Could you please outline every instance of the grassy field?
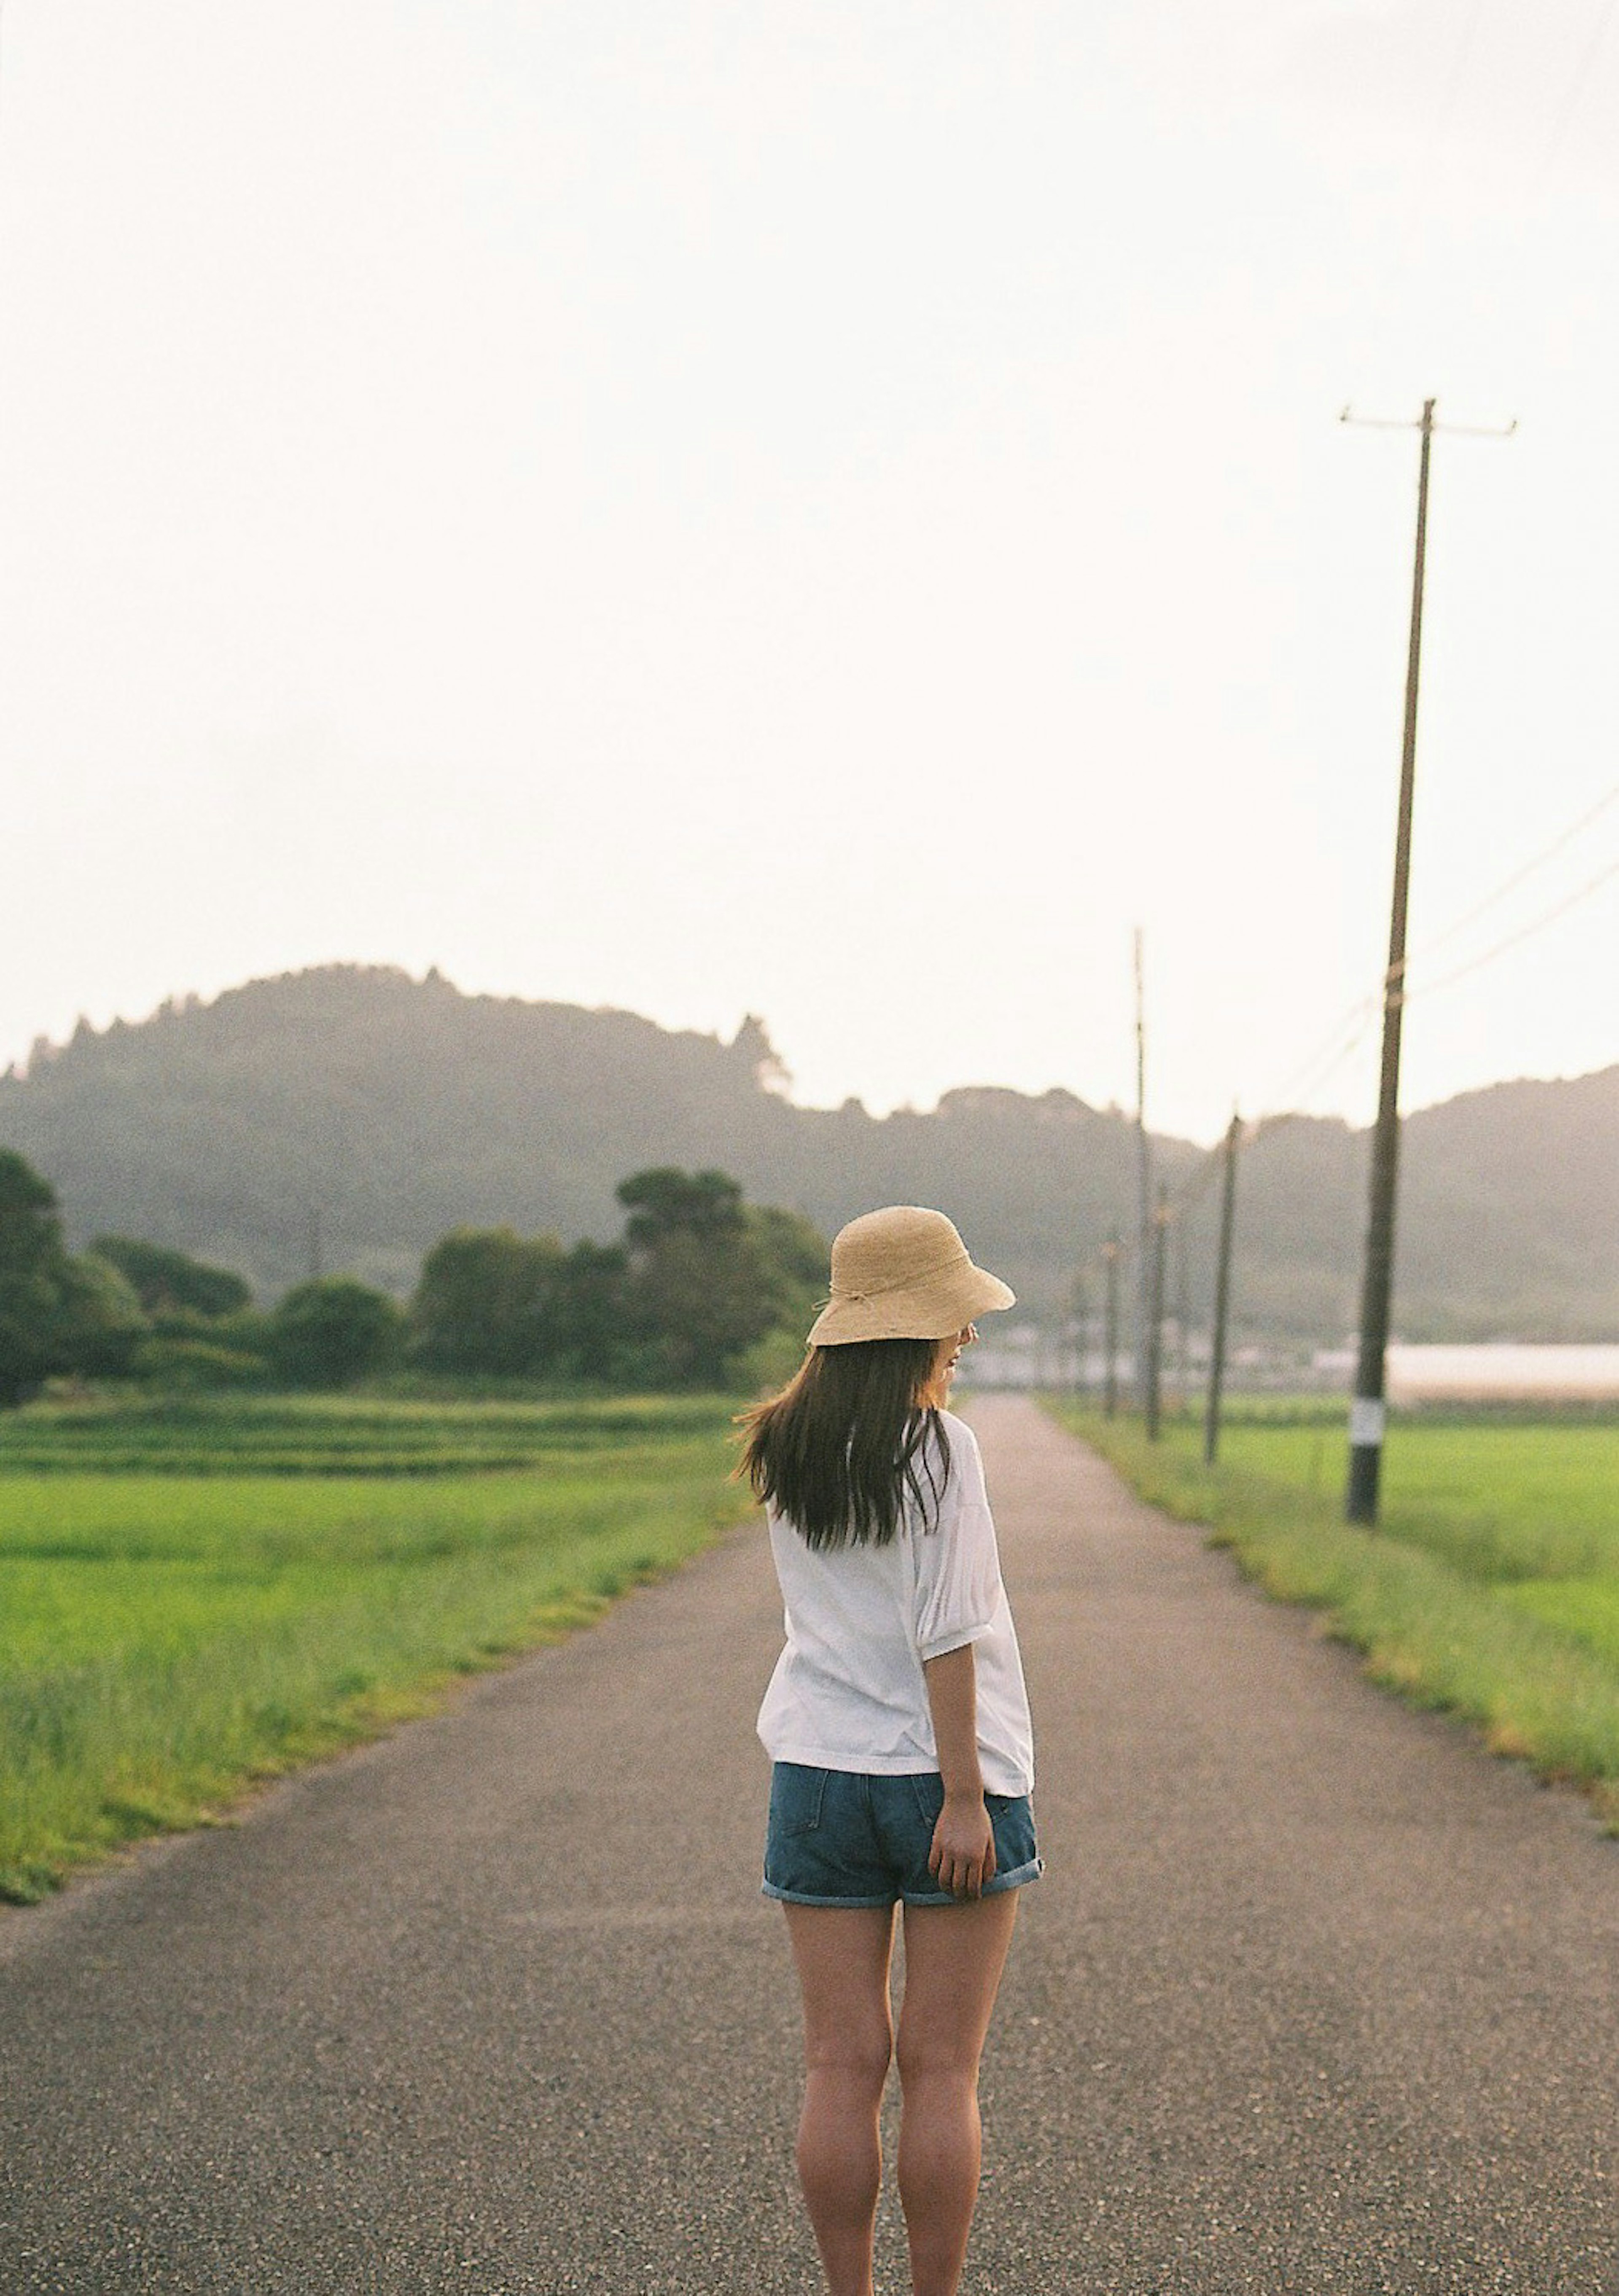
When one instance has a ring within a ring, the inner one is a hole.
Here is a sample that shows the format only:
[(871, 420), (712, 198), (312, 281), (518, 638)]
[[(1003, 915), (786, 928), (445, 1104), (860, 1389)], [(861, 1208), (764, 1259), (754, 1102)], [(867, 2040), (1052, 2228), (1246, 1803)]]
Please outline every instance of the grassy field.
[(215, 1399), (31, 1407), (0, 1421), (0, 1898), (27, 1902), (58, 1886), (71, 1867), (139, 1834), (218, 1816), (247, 1785), (433, 1707), (456, 1678), (587, 1622), (626, 1587), (665, 1572), (744, 1513), (744, 1496), (727, 1483), (729, 1405), (711, 1398), (571, 1405), (443, 1405)]
[(604, 1402), (422, 1402), (316, 1397), (127, 1398), (39, 1405), (0, 1416), (0, 1474), (145, 1472), (188, 1476), (225, 1474), (431, 1475), (522, 1468), (545, 1463), (561, 1452), (592, 1453), (648, 1440), (707, 1435), (724, 1423), (726, 1408), (705, 1398), (618, 1398)]
[(1479, 1727), (1496, 1751), (1528, 1759), (1544, 1774), (1582, 1783), (1619, 1832), (1619, 1425), (1587, 1415), (1542, 1423), (1477, 1415), (1393, 1421), (1385, 1445), (1381, 1527), (1371, 1534), (1341, 1520), (1347, 1442), (1343, 1409), (1238, 1411), (1223, 1432), (1218, 1468), (1202, 1467), (1200, 1429), (1171, 1423), (1159, 1446), (1148, 1445), (1138, 1423), (1056, 1402), (1054, 1413), (1105, 1453), (1142, 1495), (1182, 1519), (1209, 1525), (1214, 1543), (1231, 1547), (1244, 1570), (1277, 1596), (1319, 1607), (1334, 1633), (1367, 1652), (1370, 1672), (1418, 1702), (1458, 1712)]

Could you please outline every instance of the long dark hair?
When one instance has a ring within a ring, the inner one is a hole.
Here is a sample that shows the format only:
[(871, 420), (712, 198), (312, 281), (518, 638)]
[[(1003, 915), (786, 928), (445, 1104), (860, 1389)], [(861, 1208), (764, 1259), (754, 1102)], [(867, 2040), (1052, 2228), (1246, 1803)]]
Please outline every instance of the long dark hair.
[(940, 1500), (949, 1469), (949, 1443), (937, 1407), (925, 1398), (940, 1356), (937, 1339), (887, 1339), (811, 1349), (794, 1378), (776, 1396), (739, 1416), (744, 1450), (737, 1472), (760, 1499), (791, 1521), (812, 1549), (892, 1542), (900, 1526), (907, 1492), (914, 1497), (925, 1527), (936, 1529)]

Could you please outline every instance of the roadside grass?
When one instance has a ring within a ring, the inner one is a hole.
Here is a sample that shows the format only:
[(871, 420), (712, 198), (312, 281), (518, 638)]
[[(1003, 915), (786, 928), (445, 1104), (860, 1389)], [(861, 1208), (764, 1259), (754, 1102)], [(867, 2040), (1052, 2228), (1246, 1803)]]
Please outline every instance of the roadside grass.
[(1611, 1832), (1619, 1833), (1619, 1429), (1608, 1424), (1393, 1423), (1386, 1441), (1383, 1523), (1374, 1533), (1342, 1521), (1345, 1429), (1282, 1423), (1273, 1415), (1237, 1420), (1222, 1431), (1220, 1461), (1212, 1472), (1202, 1465), (1200, 1429), (1171, 1423), (1153, 1446), (1138, 1423), (1054, 1400), (1052, 1414), (1101, 1451), (1143, 1497), (1179, 1519), (1201, 1524), (1270, 1595), (1320, 1610), (1328, 1632), (1364, 1652), (1370, 1675), (1422, 1706), (1454, 1712), (1479, 1728), (1493, 1751), (1527, 1760), (1544, 1776), (1576, 1783), (1588, 1791)]
[[(455, 1464), (456, 1413), (415, 1426), (417, 1406), (285, 1404), (249, 1414), (249, 1434), (217, 1407), (185, 1424), (190, 1450), (161, 1474), (131, 1467), (122, 1434), (100, 1446), (109, 1421), (57, 1431), (52, 1468), (0, 1472), (0, 1898), (28, 1903), (59, 1887), (72, 1868), (144, 1833), (226, 1819), (231, 1806), (257, 1783), (436, 1708), (459, 1679), (588, 1623), (628, 1587), (663, 1575), (746, 1513), (746, 1496), (728, 1483), (727, 1403), (628, 1405), (502, 1406), (492, 1447), (481, 1406), (469, 1407), (462, 1466)], [(401, 1449), (431, 1453), (432, 1469), (356, 1471), (397, 1431)], [(297, 1456), (297, 1469), (241, 1473), (242, 1453)], [(73, 1444), (119, 1464), (94, 1472), (67, 1464)], [(325, 1447), (333, 1464), (324, 1473), (311, 1464)]]

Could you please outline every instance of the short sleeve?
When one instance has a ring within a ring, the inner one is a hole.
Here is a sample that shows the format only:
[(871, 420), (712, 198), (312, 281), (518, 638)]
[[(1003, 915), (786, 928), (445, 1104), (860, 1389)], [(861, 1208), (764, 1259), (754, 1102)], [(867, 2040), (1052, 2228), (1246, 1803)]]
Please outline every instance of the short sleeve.
[(915, 1534), (916, 1569), (915, 1628), (917, 1653), (925, 1661), (978, 1640), (990, 1629), (1003, 1597), (997, 1542), (976, 1439), (957, 1422), (950, 1429), (950, 1465), (935, 1529), (918, 1529)]

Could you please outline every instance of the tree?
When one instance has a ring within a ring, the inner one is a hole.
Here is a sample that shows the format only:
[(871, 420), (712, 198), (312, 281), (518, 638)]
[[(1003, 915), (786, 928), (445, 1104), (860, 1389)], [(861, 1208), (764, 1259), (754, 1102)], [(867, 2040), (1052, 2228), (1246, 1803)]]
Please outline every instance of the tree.
[(117, 1269), (91, 1257), (74, 1259), (64, 1249), (57, 1198), (50, 1184), (14, 1151), (0, 1148), (0, 1406), (16, 1406), (55, 1374), (118, 1374), (127, 1370), (134, 1349), (148, 1328), (137, 1299)]
[(711, 1168), (692, 1175), (666, 1166), (632, 1175), (616, 1191), (630, 1215), (627, 1226), (631, 1267), (629, 1300), (632, 1327), (647, 1348), (653, 1370), (678, 1386), (723, 1387), (732, 1382), (740, 1357), (772, 1326), (777, 1311), (772, 1271), (758, 1235), (749, 1226), (739, 1184)]
[(602, 1246), (584, 1239), (564, 1256), (560, 1267), (554, 1309), (557, 1344), (551, 1368), (563, 1378), (612, 1384), (634, 1384), (640, 1370), (629, 1303), (629, 1255), (621, 1246)]
[(234, 1314), (251, 1305), (251, 1288), (238, 1274), (195, 1259), (179, 1250), (119, 1234), (98, 1238), (90, 1247), (91, 1254), (119, 1270), (134, 1290), (145, 1314), (155, 1318), (177, 1308), (210, 1319)]
[(458, 1228), (443, 1237), (426, 1256), (409, 1311), (415, 1355), (423, 1365), (449, 1373), (522, 1377), (542, 1370), (558, 1342), (558, 1299), (564, 1256), (555, 1235), (522, 1238), (508, 1226), (491, 1229)]
[(814, 1319), (815, 1305), (827, 1292), (829, 1254), (826, 1241), (805, 1216), (779, 1206), (747, 1206), (746, 1223), (766, 1272), (777, 1322), (791, 1325), (801, 1320), (805, 1332)]
[(453, 1230), (428, 1252), (410, 1308), (413, 1354), (429, 1368), (463, 1375), (544, 1378), (611, 1383), (634, 1381), (639, 1367), (627, 1293), (629, 1259), (624, 1248), (582, 1241), (565, 1253), (552, 1234), (525, 1239), (509, 1228)]
[(728, 1176), (711, 1168), (691, 1174), (674, 1167), (659, 1167), (638, 1172), (619, 1184), (616, 1200), (628, 1210), (627, 1235), (630, 1247), (651, 1250), (674, 1234), (692, 1234), (705, 1242), (740, 1234), (746, 1225), (741, 1185)]
[(117, 1267), (94, 1254), (67, 1259), (59, 1278), (53, 1368), (89, 1377), (122, 1377), (132, 1371), (139, 1348), (152, 1329), (135, 1290)]
[(316, 1278), (296, 1286), (284, 1297), (268, 1320), (269, 1358), (279, 1379), (295, 1388), (342, 1389), (388, 1366), (398, 1356), (404, 1324), (402, 1312), (389, 1296), (350, 1277)]
[(0, 1149), (0, 1406), (14, 1406), (36, 1390), (61, 1364), (62, 1323), (68, 1265), (55, 1192), (15, 1150)]

